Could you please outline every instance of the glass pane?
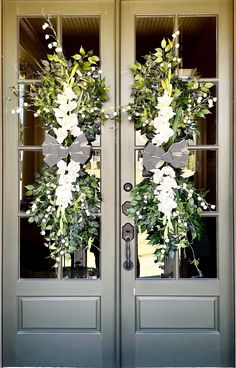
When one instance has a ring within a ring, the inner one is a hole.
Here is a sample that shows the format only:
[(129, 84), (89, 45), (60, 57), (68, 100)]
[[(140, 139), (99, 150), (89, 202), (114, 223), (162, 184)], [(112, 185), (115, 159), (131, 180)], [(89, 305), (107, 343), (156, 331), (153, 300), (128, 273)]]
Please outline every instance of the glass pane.
[(180, 34), (180, 45), (179, 56), (182, 60), (182, 65), (180, 66), (184, 69), (188, 69), (188, 71), (185, 70), (183, 74), (192, 74), (194, 72), (202, 77), (212, 78), (217, 76), (216, 53), (216, 28), (217, 24), (215, 16), (186, 16), (178, 18)]
[[(89, 17), (62, 17), (62, 37), (63, 51), (65, 55), (68, 59), (75, 54), (79, 52), (81, 45), (86, 52), (92, 50), (94, 55), (100, 56), (100, 18), (95, 16)], [(97, 136), (96, 140), (91, 144), (94, 146), (100, 146), (100, 136)]]
[[(19, 117), (19, 145), (40, 145), (43, 143), (44, 137), (44, 132), (42, 124), (39, 118), (34, 117), (34, 112), (32, 111), (28, 111), (22, 110), (22, 112), (18, 115)], [(28, 85), (22, 84), (20, 84), (19, 87), (20, 94), (19, 101), (19, 107), (23, 107), (24, 103), (27, 102), (25, 96), (27, 91)]]
[[(211, 113), (207, 115), (204, 119), (199, 119), (198, 123), (199, 129), (199, 135), (196, 135), (194, 142), (190, 142), (190, 144), (205, 145), (213, 145), (217, 143), (217, 104), (214, 104), (213, 108), (209, 109)], [(215, 85), (212, 89), (211, 87), (211, 92), (212, 96), (217, 97), (217, 89)]]
[(170, 257), (165, 257), (162, 262), (155, 262), (154, 247), (147, 242), (145, 233), (138, 233), (137, 238), (137, 251), (138, 257), (137, 255), (136, 270), (136, 276), (142, 278), (146, 277), (165, 278), (174, 278), (174, 269), (175, 259)]
[[(202, 217), (203, 225), (203, 232), (200, 240), (195, 240), (193, 243), (193, 249), (195, 254), (195, 258), (200, 260), (199, 266), (199, 270), (200, 269), (204, 278), (213, 278), (217, 277), (217, 247), (216, 243), (217, 225), (217, 219), (214, 217)], [(192, 278), (199, 277), (198, 273), (195, 267), (191, 263), (193, 256), (192, 250), (188, 248), (181, 251), (180, 256), (180, 277), (185, 278)]]
[(141, 150), (137, 150), (135, 151), (136, 159), (135, 157), (136, 167), (136, 173), (135, 182), (136, 184), (140, 183), (143, 179), (142, 173), (143, 171), (143, 149)]
[(135, 141), (137, 146), (143, 146), (147, 143), (147, 139), (146, 136), (141, 134), (140, 131), (135, 131)]
[[(199, 151), (191, 151), (191, 155), (194, 158), (190, 160), (195, 167), (195, 173), (193, 177), (191, 177), (194, 182), (196, 187), (202, 190), (208, 191), (206, 195), (206, 200), (210, 203), (208, 204), (217, 205), (216, 177), (217, 169), (217, 164), (216, 151), (197, 150)], [(192, 162), (195, 161), (195, 163)]]
[[(34, 224), (29, 224), (27, 218), (20, 218), (20, 278), (58, 278), (54, 268), (55, 261), (51, 260), (49, 256), (49, 250), (44, 244), (44, 238), (40, 233), (40, 229)], [(100, 277), (100, 229), (98, 232), (98, 236), (89, 250), (80, 248), (67, 258), (63, 258), (63, 278), (77, 278), (96, 279)], [(100, 222), (98, 218), (98, 225)]]
[(40, 229), (34, 224), (29, 224), (27, 218), (20, 218), (20, 278), (56, 278), (57, 276), (53, 266), (55, 262), (49, 258), (49, 250), (44, 245), (44, 238), (40, 233)]
[(92, 156), (90, 161), (87, 163), (86, 167), (86, 171), (92, 175), (94, 175), (99, 178), (100, 178), (101, 164), (101, 151), (97, 149), (95, 151), (95, 148), (92, 152)]
[(92, 279), (96, 279), (100, 277), (100, 258), (101, 254), (100, 245), (100, 220), (101, 219), (97, 218), (98, 228), (98, 235), (95, 239), (90, 249), (87, 250), (80, 248), (68, 257), (63, 259), (63, 278), (79, 278)]
[(28, 209), (31, 199), (27, 196), (25, 194), (27, 191), (26, 186), (30, 184), (34, 183), (35, 178), (35, 174), (40, 171), (43, 161), (43, 156), (41, 151), (20, 151), (19, 156), (19, 199), (20, 203), (19, 205), (20, 211), (25, 211)]
[[(217, 179), (217, 156), (216, 151), (198, 150), (194, 151), (190, 151), (191, 160), (189, 160), (191, 163), (191, 167), (188, 168), (196, 173), (188, 179), (194, 181), (196, 187), (201, 190), (207, 191), (206, 198), (209, 204), (217, 205), (217, 185), (216, 187)], [(143, 179), (143, 150), (135, 150), (136, 158), (136, 184), (140, 183)]]
[(157, 16), (153, 17), (136, 17), (136, 60), (142, 63), (143, 61), (143, 56), (149, 54), (150, 51), (154, 51), (155, 48), (158, 48), (163, 38), (163, 37), (167, 37), (171, 38), (174, 28), (174, 18), (166, 16), (160, 17), (162, 16)]
[(100, 18), (95, 16), (93, 17), (66, 17), (62, 18), (62, 41), (64, 53), (67, 58), (69, 58), (73, 55), (78, 53), (81, 46), (85, 49), (86, 52), (93, 50), (93, 53), (98, 56), (100, 55), (99, 48)]
[[(48, 40), (45, 39), (46, 32), (41, 28), (45, 21), (44, 17), (23, 17), (19, 19), (19, 60), (20, 66), (19, 68), (21, 76), (25, 76), (26, 79), (38, 79), (38, 74), (42, 69), (41, 64), (41, 60), (45, 59), (49, 50), (48, 47)], [(51, 19), (52, 23), (56, 29), (56, 23), (55, 19)], [(50, 35), (50, 30), (48, 29), (47, 33)]]

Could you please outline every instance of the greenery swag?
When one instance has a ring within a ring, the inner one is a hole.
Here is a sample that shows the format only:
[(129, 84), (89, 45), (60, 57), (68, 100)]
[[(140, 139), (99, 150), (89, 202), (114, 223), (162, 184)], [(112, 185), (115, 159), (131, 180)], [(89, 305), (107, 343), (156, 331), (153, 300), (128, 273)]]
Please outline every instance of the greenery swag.
[(217, 99), (211, 96), (209, 90), (214, 84), (202, 82), (199, 78), (193, 77), (184, 78), (177, 75), (181, 59), (176, 56), (179, 46), (177, 42), (179, 31), (172, 35), (172, 40), (163, 38), (160, 48), (156, 48), (154, 52), (146, 55), (144, 64), (137, 62), (131, 66), (134, 77), (131, 95), (134, 99), (127, 107), (128, 119), (133, 121), (136, 129), (147, 138), (148, 142), (145, 147), (143, 157), (143, 180), (135, 186), (131, 193), (132, 197), (132, 207), (129, 211), (129, 215), (136, 220), (137, 225), (141, 232), (146, 232), (149, 243), (154, 246), (154, 252), (156, 260), (163, 268), (165, 257), (173, 256), (177, 250), (190, 247), (192, 251), (192, 262), (196, 267), (200, 277), (202, 276), (199, 266), (199, 259), (196, 259), (192, 241), (201, 237), (203, 227), (201, 218), (202, 210), (215, 209), (215, 205), (209, 205), (204, 198), (206, 193), (196, 189), (193, 181), (188, 178), (194, 174), (195, 155), (188, 152), (187, 146), (192, 143), (198, 132), (198, 120), (211, 112), (209, 110)]
[[(103, 103), (108, 100), (108, 89), (101, 75), (101, 71), (98, 65), (99, 59), (92, 51), (86, 53), (81, 46), (78, 54), (72, 56), (70, 60), (66, 59), (50, 19), (48, 17), (42, 27), (46, 31), (45, 38), (49, 42), (47, 47), (55, 51), (47, 56), (47, 60), (42, 61), (43, 66), (37, 82), (31, 82), (24, 96), (24, 106), (13, 110), (12, 113), (21, 113), (23, 108), (34, 112), (34, 116), (42, 122), (47, 137), (43, 145), (43, 152), (46, 156), (44, 160), (48, 165), (44, 164), (42, 170), (36, 177), (35, 183), (27, 186), (27, 195), (34, 198), (27, 213), (29, 223), (35, 222), (39, 227), (45, 240), (45, 246), (49, 248), (50, 256), (55, 262), (54, 267), (56, 268), (60, 265), (61, 257), (68, 255), (80, 247), (89, 247), (98, 235), (100, 203), (101, 199), (100, 190), (100, 180), (86, 171), (85, 165), (90, 158), (91, 144), (100, 133), (101, 123), (105, 122), (109, 117), (103, 109)], [(17, 88), (14, 92), (22, 98)]]
[[(100, 180), (86, 171), (86, 163), (90, 157), (91, 144), (100, 133), (101, 124), (109, 117), (101, 106), (108, 98), (108, 89), (98, 66), (99, 58), (91, 52), (86, 53), (83, 48), (69, 60), (66, 59), (50, 19), (48, 17), (42, 28), (49, 31), (44, 38), (49, 41), (48, 47), (55, 51), (47, 56), (47, 60), (42, 61), (43, 69), (39, 76), (39, 82), (31, 82), (24, 96), (24, 109), (34, 111), (34, 116), (42, 121), (46, 134), (43, 151), (47, 165), (43, 166), (42, 170), (36, 177), (35, 183), (27, 186), (27, 195), (34, 198), (27, 212), (29, 223), (35, 222), (40, 228), (45, 240), (45, 246), (49, 248), (50, 256), (55, 262), (54, 267), (58, 268), (62, 256), (71, 254), (79, 247), (89, 247), (98, 233), (98, 215), (100, 208)], [(208, 114), (216, 99), (210, 96), (209, 90), (214, 84), (203, 82), (196, 78), (183, 79), (178, 74), (178, 68), (181, 60), (176, 56), (176, 49), (180, 46), (177, 42), (179, 32), (175, 32), (172, 40), (163, 39), (160, 47), (145, 57), (145, 64), (136, 63), (132, 65), (134, 80), (132, 88), (133, 101), (127, 107), (128, 119), (133, 121), (136, 127), (148, 140), (143, 153), (144, 161), (143, 180), (135, 186), (131, 193), (132, 197), (132, 207), (129, 211), (129, 217), (134, 218), (141, 232), (146, 232), (149, 243), (155, 247), (156, 262), (163, 266), (165, 257), (174, 255), (177, 249), (191, 247), (193, 254), (193, 263), (202, 277), (201, 272), (198, 267), (199, 261), (195, 256), (192, 242), (201, 236), (202, 228), (201, 214), (203, 209), (215, 209), (214, 205), (209, 205), (204, 198), (206, 193), (200, 192), (188, 178), (194, 174), (194, 155), (188, 152), (187, 147), (193, 140), (198, 131), (198, 120)], [(23, 107), (19, 107), (11, 113), (21, 113)]]

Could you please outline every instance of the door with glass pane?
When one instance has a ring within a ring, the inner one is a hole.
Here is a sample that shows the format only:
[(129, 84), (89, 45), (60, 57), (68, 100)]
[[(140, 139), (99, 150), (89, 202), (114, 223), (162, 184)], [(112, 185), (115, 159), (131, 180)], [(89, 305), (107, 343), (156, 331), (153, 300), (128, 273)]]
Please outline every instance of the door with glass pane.
[(32, 2), (20, 1), (4, 1), (5, 59), (5, 97), (9, 96), (9, 86), (16, 85), (18, 69), (26, 80), (18, 86), (22, 96), (16, 104), (24, 104), (24, 92), (31, 80), (37, 81), (37, 74), (40, 69), (37, 60), (44, 59), (48, 49), (42, 28), (43, 20), (42, 13), (51, 14), (67, 57), (76, 53), (82, 44), (86, 50), (93, 49), (95, 54), (100, 56), (102, 73), (110, 87), (110, 100), (105, 107), (111, 116), (115, 105), (129, 103), (132, 77), (129, 65), (158, 46), (164, 36), (170, 37), (175, 30), (180, 29), (181, 74), (196, 72), (216, 85), (211, 93), (218, 97), (217, 106), (206, 119), (199, 122), (201, 134), (191, 145), (191, 153), (194, 159), (196, 172), (193, 180), (198, 187), (209, 190), (207, 201), (216, 205), (216, 210), (203, 213), (205, 232), (199, 244), (195, 244), (204, 277), (199, 279), (190, 264), (187, 251), (165, 260), (164, 265), (154, 263), (153, 250), (147, 243), (144, 235), (134, 228), (134, 239), (130, 241), (132, 269), (124, 269), (126, 259), (124, 230), (132, 230), (133, 222), (127, 216), (126, 205), (130, 200), (130, 189), (142, 179), (142, 157), (145, 140), (134, 131), (133, 123), (122, 113), (122, 123), (117, 125), (112, 119), (102, 127), (101, 140), (94, 141), (92, 158), (87, 169), (101, 179), (102, 206), (97, 218), (100, 236), (91, 252), (79, 249), (68, 259), (63, 259), (63, 272), (59, 280), (48, 257), (48, 253), (38, 229), (28, 221), (26, 212), (30, 202), (25, 192), (25, 186), (32, 183), (42, 164), (42, 143), (44, 139), (42, 127), (33, 112), (16, 116), (7, 108), (4, 130), (5, 181), (4, 212), (4, 366), (63, 366), (116, 368), (179, 366), (233, 366), (232, 243), (231, 173), (230, 75), (230, 22), (231, 2), (224, 0), (180, 3), (175, 1), (120, 1), (121, 10), (116, 1), (77, 1), (61, 3), (41, 0)]
[[(99, 235), (89, 251), (82, 249), (74, 252), (69, 259), (63, 257), (63, 270), (58, 277), (39, 229), (35, 225), (28, 222), (27, 213), (31, 199), (26, 195), (26, 185), (34, 182), (36, 174), (42, 166), (42, 145), (44, 134), (40, 120), (35, 117), (35, 111), (12, 115), (8, 106), (6, 114), (4, 142), (5, 152), (5, 192), (4, 201), (5, 223), (4, 241), (5, 245), (4, 275), (4, 366), (67, 366), (90, 367), (112, 367), (115, 363), (115, 303), (114, 298), (115, 266), (114, 262), (115, 226), (114, 214), (115, 162), (115, 130), (113, 121), (107, 122), (102, 129), (102, 137), (93, 142), (91, 159), (85, 169), (101, 179), (102, 206), (97, 216)], [(41, 12), (52, 15), (52, 22), (60, 38), (67, 58), (77, 53), (82, 45), (86, 51), (91, 50), (102, 59), (100, 67), (106, 71), (106, 83), (111, 86), (109, 106), (114, 106), (114, 72), (111, 60), (114, 60), (114, 40), (113, 4), (104, 4), (100, 2), (92, 4), (66, 2), (59, 6), (54, 2), (37, 1), (28, 3), (19, 1), (13, 2), (5, 1), (4, 7), (5, 49), (5, 96), (10, 94), (9, 87), (15, 85), (17, 80), (17, 70), (24, 79), (18, 86), (20, 93), (19, 100), (13, 99), (10, 103), (21, 107), (26, 102), (24, 96), (30, 82), (37, 82), (41, 59), (45, 59), (48, 52), (48, 44), (42, 26), (45, 21)]]
[[(126, 105), (130, 99), (130, 87), (133, 82), (129, 66), (135, 59), (142, 63), (142, 56), (159, 47), (163, 37), (171, 37), (175, 31), (180, 30), (178, 57), (182, 58), (179, 73), (183, 78), (196, 72), (204, 80), (215, 83), (212, 94), (218, 97), (218, 105), (207, 118), (200, 121), (200, 136), (191, 142), (190, 151), (195, 163), (194, 183), (199, 188), (209, 190), (207, 197), (208, 201), (216, 205), (216, 210), (203, 212), (204, 234), (201, 240), (193, 245), (203, 273), (203, 278), (199, 278), (198, 274), (190, 262), (190, 253), (181, 251), (173, 258), (165, 258), (164, 264), (154, 262), (152, 246), (146, 241), (145, 234), (136, 233), (136, 237), (131, 243), (132, 260), (136, 266), (128, 271), (121, 265), (121, 305), (122, 325), (121, 334), (122, 367), (203, 366), (233, 366), (232, 285), (232, 235), (230, 187), (231, 173), (230, 150), (231, 139), (229, 82), (230, 78), (230, 2), (216, 1), (178, 3), (174, 2), (135, 2), (123, 1), (122, 5), (121, 26), (121, 87), (122, 105)], [(133, 184), (138, 183), (142, 180), (142, 156), (145, 143), (145, 136), (135, 133), (134, 128), (125, 116), (121, 126), (121, 144), (123, 156), (121, 156), (121, 189), (126, 182)], [(122, 203), (130, 200), (129, 193), (122, 191)], [(122, 212), (121, 223), (122, 228), (128, 221), (126, 214)], [(122, 262), (125, 258), (125, 243), (123, 239)]]

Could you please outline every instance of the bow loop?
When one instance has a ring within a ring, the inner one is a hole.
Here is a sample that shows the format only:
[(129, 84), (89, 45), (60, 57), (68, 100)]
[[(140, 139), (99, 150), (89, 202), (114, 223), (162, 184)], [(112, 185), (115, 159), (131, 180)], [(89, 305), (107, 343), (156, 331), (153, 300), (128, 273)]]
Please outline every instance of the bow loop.
[(42, 146), (43, 154), (45, 155), (44, 160), (50, 167), (58, 163), (62, 159), (66, 158), (69, 154), (73, 161), (83, 164), (89, 159), (91, 152), (91, 148), (88, 143), (86, 136), (82, 132), (69, 147), (65, 147), (59, 144), (57, 140), (52, 136), (48, 134), (46, 137)]
[(149, 171), (156, 169), (162, 166), (165, 162), (171, 164), (173, 167), (178, 168), (184, 167), (187, 163), (189, 154), (187, 141), (183, 140), (181, 142), (175, 143), (171, 145), (166, 153), (163, 148), (157, 146), (149, 142), (146, 146), (143, 153), (143, 164), (146, 170)]

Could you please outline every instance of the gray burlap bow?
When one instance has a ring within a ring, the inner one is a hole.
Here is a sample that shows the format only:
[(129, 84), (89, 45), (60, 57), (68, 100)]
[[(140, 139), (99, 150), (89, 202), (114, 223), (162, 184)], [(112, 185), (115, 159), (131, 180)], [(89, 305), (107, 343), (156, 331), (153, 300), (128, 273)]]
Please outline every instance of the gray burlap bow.
[(48, 134), (45, 139), (42, 145), (43, 154), (45, 155), (44, 162), (48, 164), (50, 167), (58, 163), (61, 159), (66, 158), (69, 154), (74, 161), (83, 164), (88, 160), (91, 154), (91, 148), (88, 143), (86, 136), (82, 132), (74, 141), (69, 147), (65, 147), (59, 144), (57, 140), (52, 136)]
[(143, 165), (148, 172), (154, 169), (162, 166), (165, 162), (171, 164), (175, 168), (179, 168), (184, 167), (187, 163), (189, 154), (187, 141), (183, 140), (181, 142), (175, 143), (171, 145), (166, 153), (163, 148), (157, 146), (151, 143), (148, 143), (145, 148), (143, 154)]

